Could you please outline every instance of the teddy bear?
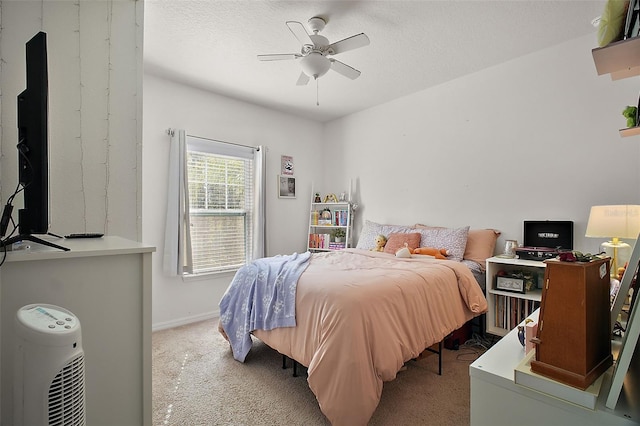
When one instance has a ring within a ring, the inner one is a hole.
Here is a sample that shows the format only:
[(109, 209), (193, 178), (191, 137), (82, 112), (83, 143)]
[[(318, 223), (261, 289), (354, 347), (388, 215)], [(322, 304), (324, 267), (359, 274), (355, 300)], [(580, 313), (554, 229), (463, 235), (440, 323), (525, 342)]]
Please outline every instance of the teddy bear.
[(627, 118), (627, 127), (630, 128), (635, 127), (638, 123), (636, 122), (637, 118), (637, 107), (633, 106), (628, 106), (623, 110), (622, 115)]
[(413, 250), (413, 254), (429, 255), (434, 257), (437, 259), (446, 259), (449, 254), (448, 250), (443, 248), (439, 249), (428, 247), (419, 247)]
[(382, 252), (384, 251), (384, 247), (387, 241), (387, 238), (383, 235), (377, 235), (374, 240), (376, 246), (373, 248), (369, 250), (373, 251)]

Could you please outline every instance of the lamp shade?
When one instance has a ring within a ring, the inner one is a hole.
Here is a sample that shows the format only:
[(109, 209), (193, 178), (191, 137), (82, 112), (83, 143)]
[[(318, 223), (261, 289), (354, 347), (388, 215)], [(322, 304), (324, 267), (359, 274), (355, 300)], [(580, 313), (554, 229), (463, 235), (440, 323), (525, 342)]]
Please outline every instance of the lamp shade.
[(604, 205), (591, 207), (589, 218), (585, 235), (587, 237), (614, 238), (626, 238), (637, 239), (640, 232), (640, 205)]
[(311, 77), (316, 78), (320, 77), (327, 73), (331, 66), (331, 61), (320, 53), (316, 52), (311, 52), (306, 56), (301, 59), (301, 66), (302, 70), (307, 76)]

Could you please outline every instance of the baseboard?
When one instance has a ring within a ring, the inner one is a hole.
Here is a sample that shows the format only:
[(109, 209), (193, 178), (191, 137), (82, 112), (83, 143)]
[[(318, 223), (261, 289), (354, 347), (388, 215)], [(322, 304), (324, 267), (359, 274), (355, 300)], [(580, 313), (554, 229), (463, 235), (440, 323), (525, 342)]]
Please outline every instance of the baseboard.
[(219, 317), (219, 310), (210, 312), (204, 313), (197, 315), (175, 319), (175, 320), (168, 321), (152, 324), (152, 332), (168, 329), (184, 325), (206, 320), (214, 318)]

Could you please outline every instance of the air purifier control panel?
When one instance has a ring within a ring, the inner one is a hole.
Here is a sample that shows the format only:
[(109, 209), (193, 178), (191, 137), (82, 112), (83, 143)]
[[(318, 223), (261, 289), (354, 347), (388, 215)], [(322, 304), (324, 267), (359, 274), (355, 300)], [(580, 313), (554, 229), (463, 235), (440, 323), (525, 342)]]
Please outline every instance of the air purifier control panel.
[(76, 317), (71, 312), (67, 311), (62, 308), (49, 305), (38, 304), (25, 307), (18, 312), (18, 320), (25, 326), (37, 331), (46, 332), (50, 332), (71, 330), (75, 328), (79, 325)]

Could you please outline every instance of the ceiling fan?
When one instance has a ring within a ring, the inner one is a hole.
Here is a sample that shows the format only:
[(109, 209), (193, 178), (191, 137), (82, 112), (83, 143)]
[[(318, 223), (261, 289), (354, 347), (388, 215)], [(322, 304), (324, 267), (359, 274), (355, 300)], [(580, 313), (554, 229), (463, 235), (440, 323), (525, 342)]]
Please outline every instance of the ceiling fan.
[(328, 56), (334, 55), (358, 48), (369, 45), (369, 38), (363, 33), (358, 34), (330, 44), (328, 39), (318, 33), (324, 29), (326, 22), (323, 18), (313, 17), (308, 20), (308, 24), (313, 34), (309, 34), (302, 23), (295, 21), (287, 21), (286, 24), (293, 34), (302, 45), (300, 53), (258, 55), (259, 61), (290, 60), (299, 60), (302, 70), (296, 85), (306, 85), (312, 77), (316, 80), (331, 69), (352, 80), (358, 78), (361, 72), (354, 68)]

